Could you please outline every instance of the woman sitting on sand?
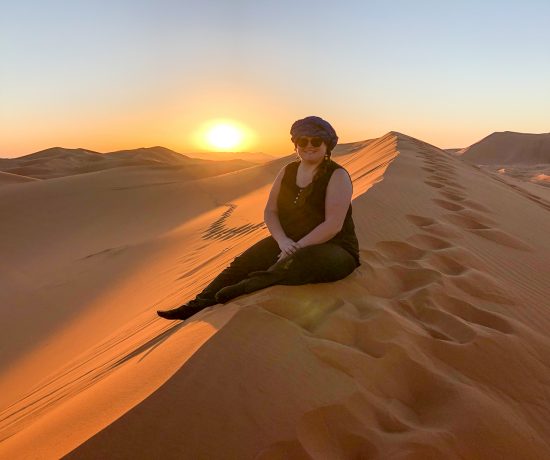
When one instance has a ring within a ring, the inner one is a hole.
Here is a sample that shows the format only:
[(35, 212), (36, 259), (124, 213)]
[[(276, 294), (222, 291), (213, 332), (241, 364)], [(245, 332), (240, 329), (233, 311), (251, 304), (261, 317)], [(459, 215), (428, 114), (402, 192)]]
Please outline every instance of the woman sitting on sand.
[(196, 298), (177, 308), (164, 311), (157, 311), (158, 315), (167, 319), (186, 319), (205, 308), (276, 284), (287, 285), (333, 282), (344, 278), (350, 274), (360, 265), (358, 245), (352, 214), (352, 184), (348, 171), (330, 159), (332, 149), (336, 146), (338, 138), (334, 129), (327, 121), (315, 116), (309, 116), (295, 122), (289, 131), (299, 159), (286, 165), (278, 174), (273, 184), (264, 213), (264, 219), (271, 235), (259, 241), (233, 260)]

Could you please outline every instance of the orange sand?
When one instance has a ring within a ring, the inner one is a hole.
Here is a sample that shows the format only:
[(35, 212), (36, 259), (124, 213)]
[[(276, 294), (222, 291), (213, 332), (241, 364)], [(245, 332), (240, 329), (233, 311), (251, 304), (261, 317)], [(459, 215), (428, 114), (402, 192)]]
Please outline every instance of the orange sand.
[(360, 245), (362, 266), (347, 278), (335, 283), (272, 287), (205, 310), (183, 323), (159, 319), (154, 311), (174, 307), (193, 297), (238, 254), (269, 233), (262, 221), (265, 202), (274, 176), (292, 157), (215, 176), (191, 176), (182, 168), (124, 167), (0, 186), (0, 337), (0, 458), (77, 458), (400, 459), (543, 459), (550, 453), (550, 305), (550, 201), (423, 142), (392, 131), (381, 138), (336, 146), (333, 158), (350, 172), (354, 185), (353, 213)]

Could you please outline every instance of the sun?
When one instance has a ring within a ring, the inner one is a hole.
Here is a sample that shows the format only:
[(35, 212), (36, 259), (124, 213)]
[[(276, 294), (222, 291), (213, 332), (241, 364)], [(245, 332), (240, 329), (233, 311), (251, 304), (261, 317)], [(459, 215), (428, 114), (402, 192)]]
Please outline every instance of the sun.
[(242, 123), (229, 119), (216, 119), (203, 123), (197, 134), (197, 145), (208, 150), (221, 152), (238, 151), (242, 151), (249, 147), (253, 142), (254, 135), (250, 129)]
[(243, 136), (243, 133), (235, 126), (228, 124), (217, 124), (211, 128), (207, 133), (207, 140), (208, 144), (217, 149), (231, 149), (241, 144)]

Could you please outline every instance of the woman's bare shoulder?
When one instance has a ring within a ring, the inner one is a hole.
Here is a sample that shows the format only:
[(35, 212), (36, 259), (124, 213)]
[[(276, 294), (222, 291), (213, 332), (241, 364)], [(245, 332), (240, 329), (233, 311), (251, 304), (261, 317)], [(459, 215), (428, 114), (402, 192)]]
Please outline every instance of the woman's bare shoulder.
[(333, 174), (337, 174), (343, 177), (343, 176), (347, 176), (351, 178), (351, 176), (345, 167), (331, 160), (333, 169)]

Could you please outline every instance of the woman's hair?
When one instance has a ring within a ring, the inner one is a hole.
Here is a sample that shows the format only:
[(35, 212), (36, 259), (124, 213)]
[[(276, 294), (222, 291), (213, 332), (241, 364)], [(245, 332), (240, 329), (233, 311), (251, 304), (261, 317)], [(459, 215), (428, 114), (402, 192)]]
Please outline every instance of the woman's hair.
[(319, 166), (318, 167), (316, 173), (315, 173), (313, 178), (312, 183), (316, 183), (328, 170), (331, 158), (331, 151), (329, 151), (327, 146), (327, 151), (323, 160)]

